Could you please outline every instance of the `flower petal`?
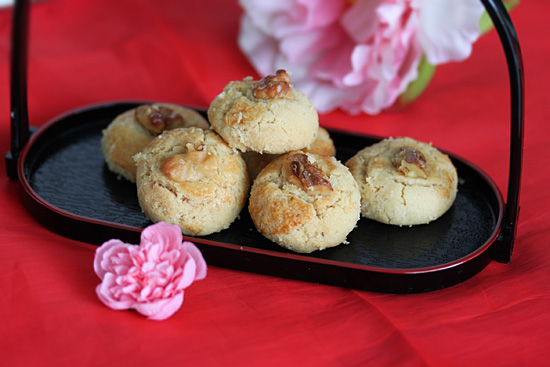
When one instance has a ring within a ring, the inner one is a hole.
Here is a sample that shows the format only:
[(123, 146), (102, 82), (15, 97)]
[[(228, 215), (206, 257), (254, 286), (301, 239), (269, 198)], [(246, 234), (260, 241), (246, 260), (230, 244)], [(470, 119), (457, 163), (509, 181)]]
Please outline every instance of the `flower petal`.
[(103, 282), (96, 287), (96, 293), (99, 299), (107, 306), (113, 309), (118, 310), (122, 310), (132, 308), (135, 302), (134, 298), (128, 295), (124, 296), (116, 296), (113, 291), (114, 287), (112, 286), (114, 282), (114, 276), (108, 272), (105, 277)]
[(192, 284), (195, 279), (197, 266), (195, 260), (192, 258), (188, 258), (181, 274), (178, 278), (179, 278), (177, 283), (176, 288), (182, 290), (188, 287)]
[(341, 43), (346, 37), (340, 27), (336, 24), (331, 26), (312, 30), (308, 32), (301, 32), (290, 35), (282, 40), (279, 45), (280, 50), (287, 57), (290, 62), (299, 64), (312, 62), (317, 58), (320, 53), (328, 52), (335, 46)]
[[(265, 1), (257, 0), (239, 0), (240, 4), (246, 11), (246, 13), (250, 15), (250, 19), (254, 21), (256, 27), (258, 27), (262, 32), (272, 34), (279, 28), (284, 32), (288, 32), (294, 27), (290, 27), (291, 22), (288, 15), (296, 7), (294, 0)], [(297, 13), (294, 18), (301, 18)]]
[(205, 278), (207, 274), (207, 265), (200, 250), (192, 243), (187, 241), (183, 241), (183, 246), (188, 256), (194, 260), (196, 267), (194, 278), (194, 280), (200, 280)]
[(476, 41), (481, 34), (479, 26), (479, 21), (485, 9), (482, 3), (478, 0), (463, 0), (459, 1), (449, 0), (424, 0), (421, 5), (420, 10), (420, 29), (418, 35), (418, 39), (426, 55), (427, 60), (433, 64), (439, 64), (451, 61), (460, 61), (466, 59), (471, 54), (472, 48), (472, 43)]
[(356, 43), (365, 43), (374, 36), (378, 28), (379, 24), (378, 18), (376, 12), (377, 8), (383, 0), (360, 0), (342, 14), (340, 21), (341, 26)]
[(117, 239), (111, 239), (100, 246), (96, 249), (94, 259), (93, 267), (95, 272), (101, 280), (103, 278), (106, 272), (110, 270), (110, 258), (117, 256), (125, 256), (129, 254), (129, 248), (133, 246), (123, 242)]
[(135, 310), (141, 314), (153, 320), (163, 320), (168, 318), (174, 314), (181, 306), (183, 303), (184, 296), (183, 291), (171, 298), (158, 300), (159, 301), (140, 303), (135, 305)]
[(241, 50), (249, 59), (260, 75), (267, 75), (276, 69), (275, 60), (277, 60), (278, 52), (278, 45), (276, 40), (265, 33), (254, 24), (249, 16), (244, 16), (241, 21), (240, 31), (238, 40), (238, 44)]
[[(142, 232), (141, 237), (141, 246), (154, 252), (150, 255), (155, 259), (159, 256), (158, 254), (165, 249), (170, 249), (182, 242), (182, 235), (180, 227), (174, 224), (170, 224), (163, 222), (159, 222), (145, 228)], [(161, 248), (151, 248), (154, 246), (161, 246)]]

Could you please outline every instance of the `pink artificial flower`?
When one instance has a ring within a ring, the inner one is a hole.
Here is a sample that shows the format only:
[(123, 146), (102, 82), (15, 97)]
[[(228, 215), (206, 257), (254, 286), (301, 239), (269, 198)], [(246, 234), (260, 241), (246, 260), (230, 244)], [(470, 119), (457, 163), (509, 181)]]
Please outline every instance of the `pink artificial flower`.
[(96, 250), (94, 261), (94, 270), (103, 282), (95, 289), (100, 300), (109, 307), (118, 310), (133, 309), (153, 320), (163, 320), (173, 315), (182, 306), (184, 295), (184, 289), (190, 286), (194, 281), (205, 278), (207, 271), (207, 266), (199, 249), (192, 242), (183, 241), (180, 226), (159, 222), (144, 229), (141, 234), (141, 241), (139, 246), (128, 244), (116, 239), (112, 239), (106, 242)]
[(434, 64), (463, 60), (470, 55), (473, 42), (480, 36), (479, 21), (485, 9), (479, 0), (284, 0), (277, 1), (239, 0), (244, 10), (238, 44), (260, 75), (269, 75), (279, 68), (292, 72), (291, 82), (298, 89), (307, 94), (321, 113), (340, 108), (352, 114), (362, 112), (376, 114), (393, 105), (396, 100), (418, 76), (418, 67), (423, 54), (428, 62)]

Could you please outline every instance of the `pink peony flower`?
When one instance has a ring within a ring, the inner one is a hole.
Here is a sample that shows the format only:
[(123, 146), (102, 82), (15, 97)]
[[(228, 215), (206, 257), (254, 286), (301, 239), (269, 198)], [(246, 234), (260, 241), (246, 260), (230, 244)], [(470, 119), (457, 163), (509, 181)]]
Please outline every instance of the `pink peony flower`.
[(376, 114), (393, 105), (396, 100), (418, 76), (418, 68), (423, 55), (431, 65), (463, 60), (470, 55), (473, 42), (480, 36), (479, 21), (485, 9), (479, 0), (286, 0), (272, 2), (257, 0), (239, 0), (245, 12), (242, 18), (239, 45), (259, 74), (266, 75), (280, 68), (292, 72), (292, 82), (295, 87), (307, 94), (321, 113), (340, 108), (352, 114), (362, 112)]
[(118, 310), (133, 309), (151, 319), (158, 320), (163, 320), (173, 315), (182, 306), (184, 295), (184, 290), (196, 280), (205, 278), (207, 271), (207, 267), (200, 251), (192, 242), (183, 241), (180, 226), (159, 222), (144, 229), (141, 234), (141, 241), (139, 246), (124, 243), (116, 239), (111, 239), (100, 246), (96, 251), (94, 262), (94, 271), (103, 282), (95, 289), (100, 300), (109, 307)]

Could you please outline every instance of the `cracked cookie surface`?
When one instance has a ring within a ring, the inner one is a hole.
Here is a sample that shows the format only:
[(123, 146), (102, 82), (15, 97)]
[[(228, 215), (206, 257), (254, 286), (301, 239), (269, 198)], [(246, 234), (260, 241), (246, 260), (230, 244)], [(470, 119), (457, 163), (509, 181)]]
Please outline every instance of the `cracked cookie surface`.
[(228, 146), (214, 131), (197, 128), (181, 128), (167, 131), (157, 137), (140, 153), (135, 156), (137, 168), (137, 190), (139, 203), (146, 216), (154, 222), (163, 221), (181, 226), (183, 234), (197, 236), (206, 235), (226, 229), (236, 219), (246, 202), (249, 186), (249, 179), (245, 163), (240, 154)]
[(345, 242), (348, 234), (352, 231), (360, 217), (360, 194), (357, 184), (347, 168), (333, 157), (298, 151), (280, 156), (268, 164), (256, 178), (251, 190), (249, 208), (250, 215), (258, 231), (266, 237), (279, 245), (295, 252), (306, 253), (336, 246)]
[(269, 76), (259, 81), (254, 81), (250, 76), (240, 81), (233, 81), (227, 84), (222, 93), (217, 96), (209, 106), (208, 117), (213, 129), (217, 132), (227, 141), (230, 146), (243, 152), (252, 151), (260, 153), (279, 154), (307, 147), (315, 138), (319, 125), (317, 112), (313, 104), (305, 94), (293, 88), (289, 82), (285, 84), (286, 88), (279, 88), (286, 93), (274, 94), (257, 93), (258, 86), (264, 86), (266, 78), (274, 76)]
[(363, 216), (383, 223), (397, 225), (410, 225), (425, 224), (437, 219), (451, 207), (456, 197), (458, 180), (456, 169), (447, 155), (441, 152), (431, 145), (406, 137), (386, 139), (360, 151), (345, 163), (358, 183), (361, 194), (361, 212)]

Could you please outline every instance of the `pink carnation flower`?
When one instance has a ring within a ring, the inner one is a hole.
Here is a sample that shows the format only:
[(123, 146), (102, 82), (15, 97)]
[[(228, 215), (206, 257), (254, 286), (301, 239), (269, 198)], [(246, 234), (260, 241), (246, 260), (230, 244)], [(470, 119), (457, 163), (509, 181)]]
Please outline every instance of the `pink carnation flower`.
[(306, 93), (314, 103), (319, 112), (327, 112), (339, 108), (353, 114), (361, 112), (375, 114), (393, 105), (396, 100), (418, 76), (418, 67), (423, 54), (431, 65), (463, 60), (470, 55), (473, 42), (480, 36), (479, 21), (485, 9), (479, 0), (284, 0), (277, 1), (239, 0), (245, 12), (242, 19), (239, 45), (259, 74), (267, 75), (280, 68), (292, 72), (291, 81), (296, 88)]
[(151, 319), (158, 320), (163, 320), (173, 315), (182, 306), (184, 295), (184, 290), (196, 280), (205, 278), (207, 271), (207, 266), (198, 248), (191, 242), (182, 242), (181, 229), (176, 225), (159, 222), (144, 229), (141, 234), (141, 242), (139, 246), (124, 243), (116, 239), (112, 239), (106, 242), (96, 250), (94, 261), (94, 270), (103, 282), (95, 289), (100, 300), (109, 307), (118, 310), (133, 309)]

